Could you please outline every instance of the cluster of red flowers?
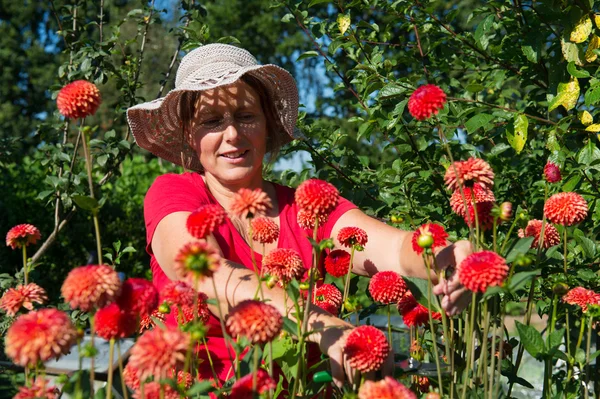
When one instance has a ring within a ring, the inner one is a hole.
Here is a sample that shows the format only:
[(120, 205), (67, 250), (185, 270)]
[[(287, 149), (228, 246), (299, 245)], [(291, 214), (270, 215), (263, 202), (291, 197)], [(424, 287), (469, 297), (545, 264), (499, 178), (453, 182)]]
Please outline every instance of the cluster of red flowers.
[(437, 224), (433, 223), (428, 223), (421, 226), (413, 233), (412, 240), (412, 247), (415, 252), (420, 255), (423, 253), (424, 249), (419, 243), (419, 238), (423, 236), (431, 236), (432, 240), (430, 247), (432, 251), (437, 248), (445, 247), (447, 243), (446, 240), (448, 238), (448, 234), (443, 227)]
[[(176, 309), (176, 318), (179, 324), (186, 324), (195, 319), (207, 324), (210, 317), (210, 312), (208, 308), (207, 301), (208, 297), (203, 293), (195, 291), (190, 285), (182, 281), (175, 281), (167, 284), (159, 293), (159, 299), (160, 303), (167, 304), (170, 310)], [(194, 315), (194, 309), (196, 309), (196, 315)]]
[(197, 283), (205, 278), (210, 278), (220, 265), (221, 261), (221, 257), (216, 249), (206, 241), (194, 241), (186, 244), (180, 249), (175, 259), (174, 270), (178, 278), (193, 286), (197, 285)]
[[(398, 303), (398, 312), (402, 315), (404, 323), (405, 324), (410, 327), (415, 326), (421, 326), (426, 325), (429, 321), (429, 310), (424, 306), (419, 303), (410, 291), (407, 292)], [(435, 320), (441, 320), (441, 314), (438, 312), (432, 312), (432, 318)]]
[(29, 245), (30, 244), (34, 244), (41, 238), (41, 234), (39, 230), (34, 226), (30, 224), (20, 224), (15, 226), (9, 230), (6, 236), (6, 245), (14, 249)]
[(391, 271), (383, 271), (375, 274), (371, 279), (369, 283), (368, 290), (375, 301), (385, 304), (398, 303), (407, 292), (408, 288), (404, 280), (398, 273)]
[(382, 366), (390, 351), (390, 347), (387, 339), (383, 332), (372, 326), (363, 325), (356, 328), (348, 335), (344, 348), (344, 354), (352, 367), (364, 373), (377, 370)]
[(252, 189), (242, 188), (233, 197), (229, 209), (232, 215), (241, 219), (251, 218), (263, 215), (267, 212), (267, 210), (272, 208), (272, 204), (270, 199), (264, 191), (260, 189), (250, 190)]
[[(539, 244), (539, 240), (541, 235), (542, 225), (542, 221), (540, 220), (534, 219), (529, 221), (525, 229), (519, 229), (518, 236), (522, 238), (527, 237), (535, 237), (531, 245), (531, 248), (537, 248)], [(559, 244), (560, 242), (560, 236), (557, 229), (550, 223), (546, 223), (544, 227), (543, 246), (546, 249)]]
[(97, 87), (93, 83), (83, 80), (78, 80), (64, 86), (59, 92), (57, 98), (57, 106), (60, 113), (67, 118), (74, 119), (84, 118), (95, 113), (100, 105), (101, 101), (100, 93)]
[(468, 290), (475, 292), (485, 292), (489, 286), (500, 286), (507, 277), (509, 269), (504, 258), (492, 251), (481, 251), (469, 255), (458, 265), (458, 273), (460, 281)]
[(433, 115), (438, 113), (444, 106), (446, 102), (446, 94), (438, 86), (431, 84), (422, 86), (415, 90), (410, 97), (408, 103), (408, 110), (413, 117), (418, 120), (423, 120), (429, 118)]
[(225, 210), (220, 205), (214, 204), (208, 204), (202, 206), (188, 216), (186, 223), (186, 227), (189, 233), (194, 237), (198, 239), (204, 239), (209, 235), (219, 226), (224, 223), (227, 217)]
[(315, 289), (313, 303), (332, 314), (337, 315), (342, 304), (343, 297), (339, 289), (333, 285), (329, 284), (324, 284), (319, 287)]
[(417, 396), (407, 387), (398, 381), (390, 377), (386, 377), (378, 382), (368, 380), (363, 383), (360, 388), (358, 394), (358, 399), (417, 399)]
[(29, 310), (33, 310), (33, 303), (43, 304), (48, 299), (45, 290), (33, 282), (26, 285), (19, 285), (15, 288), (9, 288), (0, 299), (0, 309), (4, 310), (9, 317), (14, 317), (18, 311), (22, 308)]
[(600, 305), (600, 294), (588, 289), (581, 287), (576, 287), (567, 292), (563, 297), (562, 300), (566, 303), (580, 306), (583, 312), (583, 313), (587, 313), (589, 305)]
[(280, 286), (286, 285), (293, 279), (300, 279), (305, 270), (299, 253), (295, 249), (281, 248), (277, 248), (266, 254), (262, 261), (262, 269), (265, 274), (273, 276), (278, 280)]
[(280, 312), (273, 306), (263, 302), (255, 300), (244, 300), (231, 309), (226, 321), (226, 326), (229, 333), (233, 336), (245, 336), (252, 343), (266, 343), (272, 341), (279, 333), (283, 325), (283, 318)]
[(321, 225), (326, 221), (330, 213), (334, 210), (338, 203), (339, 199), (339, 192), (334, 186), (327, 182), (317, 179), (309, 179), (300, 184), (295, 192), (295, 201), (299, 209), (298, 216), (298, 223), (300, 227), (306, 230), (313, 229), (316, 220)]

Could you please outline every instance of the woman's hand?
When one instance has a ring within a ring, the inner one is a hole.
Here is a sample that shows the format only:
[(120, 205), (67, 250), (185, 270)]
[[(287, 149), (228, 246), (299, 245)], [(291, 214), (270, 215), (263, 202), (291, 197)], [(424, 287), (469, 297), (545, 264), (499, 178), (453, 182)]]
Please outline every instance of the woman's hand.
[[(353, 325), (337, 318), (335, 325), (328, 325), (320, 334), (319, 345), (321, 352), (328, 355), (330, 359), (330, 364), (333, 381), (340, 389), (346, 379), (350, 385), (360, 382), (360, 373), (351, 367), (344, 353), (344, 347), (348, 336), (354, 327)], [(381, 369), (384, 376), (392, 376), (394, 369), (394, 354), (391, 350)], [(374, 379), (374, 372), (365, 375), (366, 379)]]
[(452, 316), (459, 313), (470, 303), (471, 297), (471, 292), (464, 288), (460, 282), (455, 268), (469, 255), (473, 252), (470, 241), (462, 240), (451, 244), (439, 252), (436, 256), (436, 262), (438, 267), (443, 270), (441, 274), (446, 278), (441, 278), (437, 285), (432, 288), (435, 295), (443, 295), (441, 305), (448, 315)]

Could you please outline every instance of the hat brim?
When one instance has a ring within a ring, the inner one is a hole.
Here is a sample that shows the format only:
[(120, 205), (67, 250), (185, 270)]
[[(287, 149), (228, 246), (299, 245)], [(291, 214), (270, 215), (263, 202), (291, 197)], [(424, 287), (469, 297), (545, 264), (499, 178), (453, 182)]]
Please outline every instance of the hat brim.
[(266, 89), (279, 118), (281, 129), (276, 130), (275, 134), (281, 134), (283, 144), (300, 137), (295, 127), (298, 115), (298, 108), (299, 104), (297, 87), (294, 79), (286, 70), (275, 65), (269, 64), (243, 67), (223, 71), (219, 76), (202, 80), (192, 76), (188, 78), (178, 87), (172, 90), (163, 97), (158, 99), (133, 106), (127, 110), (127, 119), (137, 144), (157, 156), (187, 169), (195, 171), (204, 171), (196, 151), (189, 144), (184, 132), (181, 120), (181, 93), (186, 92), (195, 92), (208, 90), (232, 84), (245, 74), (249, 74), (261, 81)]

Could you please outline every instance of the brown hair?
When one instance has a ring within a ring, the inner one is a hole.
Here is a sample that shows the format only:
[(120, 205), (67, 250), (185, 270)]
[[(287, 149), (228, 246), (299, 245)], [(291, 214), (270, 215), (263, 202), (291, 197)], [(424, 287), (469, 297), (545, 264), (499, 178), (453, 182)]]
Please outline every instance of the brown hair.
[[(269, 155), (270, 160), (274, 160), (282, 146), (284, 145), (283, 128), (279, 120), (279, 116), (276, 110), (276, 107), (263, 83), (257, 78), (251, 75), (245, 74), (240, 77), (240, 80), (247, 84), (258, 94), (262, 110), (266, 120), (267, 130), (266, 151)], [(196, 109), (195, 109), (202, 95), (202, 91), (186, 91), (181, 94), (179, 101), (179, 108), (184, 138), (184, 140), (189, 140), (189, 130), (191, 126)]]

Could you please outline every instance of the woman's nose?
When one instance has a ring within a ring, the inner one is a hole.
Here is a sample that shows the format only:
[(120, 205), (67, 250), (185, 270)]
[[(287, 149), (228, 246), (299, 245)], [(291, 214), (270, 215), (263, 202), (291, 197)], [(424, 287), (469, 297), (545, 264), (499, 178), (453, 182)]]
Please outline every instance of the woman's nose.
[(235, 122), (232, 121), (226, 126), (224, 134), (225, 136), (225, 140), (229, 142), (230, 142), (234, 141), (238, 139), (239, 135), (238, 127), (236, 126)]

